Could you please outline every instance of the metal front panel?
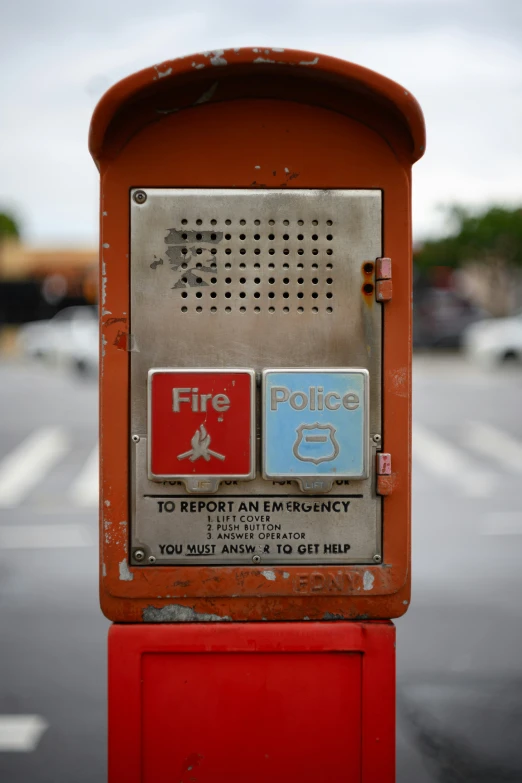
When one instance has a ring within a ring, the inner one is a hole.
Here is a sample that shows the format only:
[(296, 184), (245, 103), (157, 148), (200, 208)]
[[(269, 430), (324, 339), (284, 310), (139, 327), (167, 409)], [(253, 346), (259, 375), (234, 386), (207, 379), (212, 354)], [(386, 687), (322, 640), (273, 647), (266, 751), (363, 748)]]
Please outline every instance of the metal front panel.
[[(349, 563), (378, 561), (381, 554), (381, 503), (375, 492), (373, 436), (381, 434), (381, 307), (367, 289), (374, 281), (367, 265), (381, 255), (381, 191), (243, 190), (201, 190), (143, 189), (141, 199), (131, 193), (131, 425), (133, 461), (133, 493), (132, 548), (145, 551), (144, 563), (251, 563), (253, 555), (264, 563)], [(363, 368), (370, 373), (370, 478), (338, 482), (326, 495), (303, 494), (295, 482), (262, 480), (259, 453), (255, 481), (222, 483), (218, 493), (205, 498), (187, 494), (183, 483), (148, 481), (145, 451), (147, 431), (147, 373), (156, 367), (252, 367), (259, 372), (266, 368)], [(182, 505), (193, 500), (212, 504), (224, 496), (225, 513), (211, 512), (204, 506)], [(241, 520), (245, 503), (248, 516), (271, 516), (271, 520)], [(229, 551), (230, 543), (248, 543), (248, 551)], [(222, 538), (231, 533), (253, 533), (253, 538)], [(175, 505), (171, 512), (158, 505), (164, 500)], [(265, 525), (265, 529), (239, 529), (247, 525)], [(238, 529), (218, 529), (217, 525), (239, 525)], [(269, 533), (288, 534), (288, 538), (267, 537)]]

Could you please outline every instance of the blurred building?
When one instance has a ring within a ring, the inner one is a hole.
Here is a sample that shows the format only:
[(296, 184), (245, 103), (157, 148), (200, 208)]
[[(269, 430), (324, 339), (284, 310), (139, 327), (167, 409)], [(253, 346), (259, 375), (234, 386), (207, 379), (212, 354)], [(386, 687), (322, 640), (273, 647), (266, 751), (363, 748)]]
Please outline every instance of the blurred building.
[(41, 249), (28, 246), (16, 240), (9, 239), (0, 243), (0, 326), (23, 323), (34, 320), (50, 318), (62, 308), (73, 305), (95, 304), (97, 299), (98, 259), (97, 250), (92, 248), (82, 249), (47, 248)]

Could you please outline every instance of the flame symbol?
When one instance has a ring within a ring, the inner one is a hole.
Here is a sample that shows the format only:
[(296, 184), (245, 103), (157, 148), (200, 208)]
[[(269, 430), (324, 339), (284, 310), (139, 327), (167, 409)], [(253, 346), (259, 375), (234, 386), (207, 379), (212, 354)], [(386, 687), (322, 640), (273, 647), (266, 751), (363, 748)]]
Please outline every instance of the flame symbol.
[(187, 458), (192, 462), (196, 461), (199, 457), (203, 457), (208, 462), (212, 456), (222, 461), (225, 460), (225, 456), (209, 449), (211, 438), (203, 424), (201, 424), (198, 430), (197, 429), (191, 440), (192, 449), (179, 455), (177, 459), (181, 460)]

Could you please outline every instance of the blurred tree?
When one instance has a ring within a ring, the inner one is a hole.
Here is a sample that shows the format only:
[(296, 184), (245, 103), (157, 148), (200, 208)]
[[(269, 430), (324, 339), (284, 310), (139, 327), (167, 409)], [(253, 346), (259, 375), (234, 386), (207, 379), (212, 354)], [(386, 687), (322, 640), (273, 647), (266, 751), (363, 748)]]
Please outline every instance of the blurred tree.
[(16, 239), (20, 238), (20, 228), (18, 223), (14, 217), (7, 213), (0, 212), (0, 241), (10, 238)]
[(448, 209), (448, 216), (453, 227), (449, 235), (441, 238), (426, 241), (413, 256), (418, 268), (422, 270), (438, 267), (462, 268), (475, 279), (478, 289), (483, 288), (482, 303), (494, 315), (507, 315), (513, 307), (516, 284), (520, 276), (518, 269), (522, 269), (522, 208), (510, 209), (499, 207), (493, 207), (475, 215), (458, 205)]

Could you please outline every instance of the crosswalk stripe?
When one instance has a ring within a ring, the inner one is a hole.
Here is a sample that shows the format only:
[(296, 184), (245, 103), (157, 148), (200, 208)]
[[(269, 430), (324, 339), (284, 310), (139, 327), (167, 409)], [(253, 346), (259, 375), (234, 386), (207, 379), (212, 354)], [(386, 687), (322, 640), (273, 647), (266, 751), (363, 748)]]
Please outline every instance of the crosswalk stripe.
[(98, 445), (91, 452), (82, 469), (71, 486), (70, 497), (73, 503), (78, 506), (85, 507), (96, 507), (98, 503), (99, 485), (99, 456)]
[(496, 476), (475, 463), (461, 450), (416, 422), (413, 426), (413, 456), (427, 471), (450, 482), (463, 492), (466, 496), (478, 498), (490, 496), (496, 488), (498, 481)]
[(481, 455), (496, 461), (504, 469), (522, 476), (522, 443), (506, 433), (485, 422), (477, 421), (472, 421), (467, 423), (464, 435), (466, 446)]
[(48, 724), (46, 720), (38, 715), (0, 715), (0, 752), (30, 752), (35, 750), (43, 734), (48, 729)]
[(86, 525), (4, 525), (0, 526), (0, 550), (5, 549), (72, 549), (95, 545), (94, 537)]
[(79, 548), (93, 546), (95, 542), (94, 537), (87, 526), (71, 524), (44, 524), (40, 525), (8, 525), (0, 526), (0, 550), (28, 549), (73, 548)]
[(63, 429), (58, 427), (40, 428), (33, 433), (0, 462), (0, 508), (7, 508), (15, 506), (20, 503), (23, 499), (45, 476), (62, 457), (68, 449), (68, 440)]

